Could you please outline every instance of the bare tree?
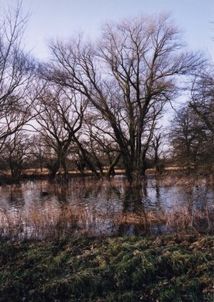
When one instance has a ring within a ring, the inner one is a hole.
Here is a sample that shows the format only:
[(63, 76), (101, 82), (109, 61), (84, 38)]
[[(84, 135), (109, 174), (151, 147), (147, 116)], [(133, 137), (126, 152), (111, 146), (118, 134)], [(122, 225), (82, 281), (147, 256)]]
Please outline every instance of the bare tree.
[(34, 67), (35, 65), (32, 59), (23, 52), (21, 48), (21, 42), (26, 19), (21, 17), (21, 5), (20, 3), (12, 14), (11, 10), (0, 23), (0, 147), (8, 136), (13, 134), (23, 126), (30, 118), (30, 113), (31, 101), (29, 94), (30, 86), (33, 80), (34, 74)]
[[(38, 89), (43, 92), (38, 95), (38, 102), (35, 108), (36, 114), (38, 115), (36, 119), (41, 128), (40, 132), (42, 136), (48, 132), (57, 143), (57, 147), (55, 147), (55, 151), (58, 155), (54, 165), (56, 164), (56, 173), (62, 164), (65, 173), (66, 171), (66, 167), (65, 160), (68, 155), (71, 156), (78, 157), (78, 160), (75, 160), (78, 166), (80, 165), (81, 173), (83, 173), (82, 167), (88, 167), (98, 178), (103, 173), (99, 173), (99, 162), (95, 155), (89, 147), (89, 145), (86, 141), (87, 134), (84, 126), (87, 118), (86, 110), (88, 106), (88, 98), (77, 91), (68, 87), (64, 87), (54, 84), (47, 80), (45, 85), (43, 84), (44, 89)], [(64, 139), (59, 143), (58, 139), (63, 133), (67, 139)], [(44, 72), (40, 74), (44, 79)], [(43, 139), (47, 142), (49, 140)], [(73, 154), (75, 150), (76, 154)], [(70, 147), (72, 143), (72, 147)]]
[[(36, 112), (36, 119), (37, 125), (33, 126), (37, 132), (39, 132), (43, 146), (46, 150), (46, 156), (47, 162), (46, 164), (51, 173), (51, 177), (54, 178), (59, 169), (63, 168), (65, 174), (67, 174), (66, 159), (70, 145), (72, 140), (72, 136), (66, 127), (66, 126), (59, 113), (59, 112), (63, 112), (66, 116), (70, 115), (70, 111), (69, 111), (71, 104), (65, 103), (62, 97), (61, 91), (55, 91), (45, 88), (39, 96), (34, 109)], [(79, 126), (78, 125), (76, 129), (74, 125), (73, 132), (77, 131)], [(49, 153), (47, 157), (47, 152)]]
[(174, 98), (177, 86), (176, 79), (178, 75), (186, 75), (196, 69), (201, 62), (199, 57), (191, 53), (181, 52), (182, 46), (177, 29), (164, 16), (156, 19), (142, 18), (131, 21), (126, 21), (119, 24), (106, 26), (96, 49), (90, 44), (85, 44), (79, 39), (68, 44), (58, 42), (52, 44), (53, 63), (49, 67), (46, 77), (51, 81), (63, 87), (68, 87), (87, 97), (90, 103), (111, 130), (114, 140), (118, 145), (128, 179), (135, 180), (144, 173), (145, 168), (144, 164), (149, 142), (152, 138), (156, 119), (160, 116), (165, 103)]
[(194, 110), (198, 117), (206, 126), (208, 130), (214, 134), (214, 76), (211, 71), (210, 73), (206, 72), (201, 75), (195, 78), (193, 82), (192, 88), (191, 95), (190, 107)]
[(189, 172), (194, 169), (199, 165), (203, 163), (207, 155), (207, 145), (206, 130), (203, 124), (201, 123), (193, 109), (188, 106), (186, 106), (179, 111), (176, 116), (172, 123), (172, 129), (170, 134), (171, 142), (173, 147), (173, 151), (174, 157), (178, 164), (183, 167), (186, 167)]
[(161, 158), (160, 158), (162, 154), (163, 153), (161, 149), (163, 142), (163, 135), (162, 130), (164, 129), (158, 129), (158, 132), (154, 134), (151, 144), (152, 157), (153, 159), (155, 168), (157, 172), (162, 172), (163, 168), (163, 162), (161, 165)]
[(26, 165), (28, 160), (30, 147), (30, 141), (28, 136), (20, 131), (16, 131), (13, 135), (8, 136), (1, 151), (1, 158), (6, 164), (5, 168), (9, 170), (12, 177), (17, 180), (19, 179), (22, 173), (22, 172)]
[(82, 130), (84, 115), (88, 102), (87, 98), (72, 90), (68, 89), (63, 89), (55, 85), (50, 85), (45, 88), (43, 92), (39, 97), (35, 107), (35, 110), (37, 115), (36, 120), (40, 128), (34, 127), (40, 134), (43, 138), (43, 142), (49, 150), (49, 156), (48, 167), (53, 177), (54, 177), (59, 169), (63, 168), (65, 174), (67, 174), (66, 159), (75, 149), (83, 162), (90, 168), (95, 175), (98, 175), (97, 169), (93, 161), (92, 156), (88, 150), (87, 145), (84, 144), (85, 139)]
[(46, 152), (46, 145), (43, 141), (43, 136), (37, 133), (33, 135), (32, 135), (30, 139), (30, 150), (29, 152), (31, 157), (30, 164), (32, 168), (39, 168), (41, 173), (43, 172), (43, 168), (45, 167), (46, 161), (47, 159), (45, 158)]
[[(95, 114), (94, 110), (88, 114), (84, 119), (85, 131), (83, 132), (87, 135), (86, 140), (88, 141), (89, 151), (93, 156), (96, 165), (100, 172), (101, 177), (105, 174), (109, 179), (110, 176), (115, 174), (114, 168), (117, 165), (120, 158), (120, 151), (114, 139), (112, 138), (113, 134), (110, 128), (108, 130), (108, 126), (105, 121), (101, 118), (99, 114)], [(103, 168), (108, 169), (104, 174)]]

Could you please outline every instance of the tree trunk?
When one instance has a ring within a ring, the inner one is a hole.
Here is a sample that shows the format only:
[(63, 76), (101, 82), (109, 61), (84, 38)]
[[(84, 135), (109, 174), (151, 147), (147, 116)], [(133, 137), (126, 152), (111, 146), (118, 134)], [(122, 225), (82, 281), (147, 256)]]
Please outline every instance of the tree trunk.
[(110, 165), (107, 172), (107, 178), (110, 178), (110, 176), (114, 176), (115, 175), (115, 171), (114, 168), (117, 164), (120, 158), (121, 154), (119, 153), (114, 159)]
[(54, 162), (47, 164), (47, 167), (49, 171), (49, 176), (51, 179), (55, 179), (57, 173), (60, 167), (60, 163), (59, 159), (56, 159)]

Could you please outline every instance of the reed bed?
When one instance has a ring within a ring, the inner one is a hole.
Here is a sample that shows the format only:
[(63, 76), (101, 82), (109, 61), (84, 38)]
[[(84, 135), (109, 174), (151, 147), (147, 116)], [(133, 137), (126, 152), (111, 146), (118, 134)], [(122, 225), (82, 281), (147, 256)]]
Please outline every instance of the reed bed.
[(72, 234), (84, 234), (88, 236), (113, 235), (118, 234), (122, 226), (132, 226), (133, 230), (133, 234), (137, 233), (142, 235), (162, 233), (180, 232), (180, 231), (212, 234), (214, 227), (214, 213), (211, 211), (198, 210), (190, 211), (189, 207), (177, 206), (172, 209), (164, 211), (149, 210), (127, 211), (110, 212), (94, 207), (88, 207), (83, 204), (70, 205), (70, 204), (59, 205), (58, 207), (52, 203), (45, 203), (42, 209), (33, 205), (25, 209), (16, 209), (8, 211), (4, 210), (0, 210), (0, 231), (2, 237), (15, 238), (39, 239), (52, 238), (63, 238)]

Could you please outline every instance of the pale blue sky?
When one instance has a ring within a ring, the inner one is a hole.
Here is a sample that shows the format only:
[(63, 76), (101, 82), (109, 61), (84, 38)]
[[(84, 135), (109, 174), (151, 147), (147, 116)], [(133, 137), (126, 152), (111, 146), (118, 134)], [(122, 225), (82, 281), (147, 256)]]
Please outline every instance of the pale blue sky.
[[(205, 51), (206, 55), (214, 57), (214, 22), (214, 0), (120, 0), (23, 0), (23, 4), (24, 12), (30, 12), (31, 14), (28, 24), (25, 37), (25, 42), (27, 49), (32, 51), (32, 54), (41, 59), (45, 59), (48, 55), (48, 49), (47, 45), (49, 40), (55, 38), (68, 38), (79, 32), (83, 32), (92, 37), (96, 37), (103, 23), (111, 20), (118, 21), (124, 18), (147, 14), (170, 12), (175, 22), (178, 26), (184, 32), (183, 37), (191, 49), (195, 50), (197, 49)], [(16, 4), (18, 0), (0, 0), (0, 8), (4, 8), (7, 6)]]

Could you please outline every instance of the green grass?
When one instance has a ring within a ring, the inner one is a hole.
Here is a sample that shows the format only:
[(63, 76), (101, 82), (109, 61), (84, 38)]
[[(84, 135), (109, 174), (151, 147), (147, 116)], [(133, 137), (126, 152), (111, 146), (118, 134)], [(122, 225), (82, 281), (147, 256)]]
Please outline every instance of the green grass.
[(214, 263), (213, 254), (213, 236), (187, 236), (183, 237), (171, 235), (153, 238), (131, 237), (99, 238), (95, 239), (81, 238), (73, 238), (69, 240), (47, 242), (39, 241), (35, 242), (29, 241), (21, 242), (1, 241), (0, 246), (0, 301), (64, 301), (98, 302), (107, 301), (128, 301), (146, 301), (150, 302), (173, 301), (214, 301), (213, 290), (213, 281), (214, 277), (213, 272)]

